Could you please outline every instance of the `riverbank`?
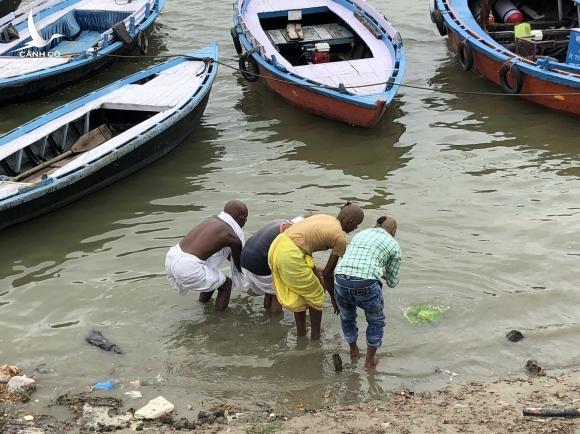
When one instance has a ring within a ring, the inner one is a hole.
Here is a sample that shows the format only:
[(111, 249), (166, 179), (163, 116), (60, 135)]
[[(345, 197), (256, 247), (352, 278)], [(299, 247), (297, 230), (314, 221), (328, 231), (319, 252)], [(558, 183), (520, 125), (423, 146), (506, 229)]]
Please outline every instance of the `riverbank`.
[(548, 407), (567, 408), (580, 406), (580, 370), (571, 370), (566, 372), (550, 373), (546, 376), (507, 378), (489, 382), (474, 382), (450, 384), (440, 391), (425, 393), (415, 393), (409, 390), (395, 391), (387, 400), (367, 402), (348, 406), (334, 406), (317, 411), (299, 410), (292, 414), (275, 414), (272, 409), (247, 411), (241, 408), (218, 408), (200, 413), (197, 418), (190, 414), (170, 414), (151, 421), (139, 421), (132, 417), (135, 411), (112, 403), (98, 411), (85, 400), (69, 407), (70, 415), (64, 418), (28, 413), (25, 407), (4, 408), (8, 413), (0, 417), (0, 432), (10, 434), (33, 434), (64, 432), (114, 431), (125, 434), (137, 431), (160, 433), (176, 432), (217, 433), (337, 433), (397, 433), (408, 434), (431, 433), (564, 433), (568, 434), (580, 433), (580, 419), (522, 416), (523, 407)]

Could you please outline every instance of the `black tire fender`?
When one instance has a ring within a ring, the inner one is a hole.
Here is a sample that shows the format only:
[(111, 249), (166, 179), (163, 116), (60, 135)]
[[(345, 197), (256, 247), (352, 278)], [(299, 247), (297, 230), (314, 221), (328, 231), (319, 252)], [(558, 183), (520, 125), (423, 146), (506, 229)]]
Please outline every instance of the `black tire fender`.
[(442, 12), (438, 9), (435, 9), (434, 13), (433, 14), (433, 18), (438, 31), (441, 36), (443, 36), (447, 35), (447, 29), (444, 23)]
[(237, 32), (235, 27), (232, 27), (230, 31), (234, 47), (238, 55), (241, 55), (243, 51), (242, 48), (239, 38), (239, 36)]
[(467, 40), (462, 40), (458, 45), (456, 51), (456, 58), (458, 63), (460, 67), (463, 71), (468, 71), (472, 69), (473, 65), (473, 50)]
[[(517, 94), (521, 91), (523, 84), (523, 75), (520, 70), (518, 66), (514, 63), (509, 62), (505, 62), (499, 70), (499, 74), (500, 84), (503, 91), (508, 94)], [(511, 86), (508, 80), (508, 75), (512, 75), (511, 76), (515, 84)]]
[(258, 65), (256, 61), (253, 57), (251, 52), (247, 52), (239, 56), (239, 68), (242, 75), (246, 80), (250, 82), (256, 82), (259, 78), (259, 69)]

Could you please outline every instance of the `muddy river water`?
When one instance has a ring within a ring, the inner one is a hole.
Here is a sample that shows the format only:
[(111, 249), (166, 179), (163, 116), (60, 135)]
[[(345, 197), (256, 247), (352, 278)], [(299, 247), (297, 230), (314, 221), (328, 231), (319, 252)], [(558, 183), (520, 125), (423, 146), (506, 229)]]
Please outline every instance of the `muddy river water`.
[[(147, 383), (144, 402), (160, 393), (179, 407), (212, 399), (241, 404), (260, 401), (289, 406), (345, 402), (380, 396), (398, 387), (428, 388), (465, 378), (488, 378), (520, 373), (527, 359), (535, 358), (549, 370), (579, 365), (580, 245), (580, 126), (577, 119), (554, 113), (515, 98), (447, 94), (402, 88), (388, 115), (373, 130), (354, 129), (296, 111), (260, 84), (248, 84), (236, 73), (222, 66), (200, 128), (167, 157), (131, 177), (52, 214), (0, 233), (0, 363), (15, 363), (29, 373), (43, 362), (52, 372), (38, 375), (37, 406), (66, 391), (79, 391), (97, 381), (115, 378), (124, 384), (139, 377)], [(248, 235), (273, 218), (298, 215), (306, 210), (334, 213), (345, 200), (355, 200), (366, 209), (365, 228), (386, 212), (397, 216), (403, 257), (400, 286), (385, 290), (387, 327), (378, 371), (370, 376), (359, 365), (335, 374), (331, 355), (338, 350), (347, 359), (338, 319), (327, 304), (323, 319), (323, 340), (318, 344), (297, 342), (291, 314), (275, 320), (263, 313), (260, 299), (234, 291), (228, 312), (220, 314), (197, 303), (193, 296), (181, 297), (170, 289), (163, 271), (164, 254), (193, 224), (216, 212), (231, 198), (243, 199), (249, 206)], [(404, 36), (407, 58), (406, 84), (458, 90), (494, 91), (498, 90), (471, 73), (461, 73), (429, 19), (427, 2), (373, 0)], [(230, 37), (231, 3), (170, 0), (150, 42), (154, 54), (184, 53), (217, 38), (224, 63), (237, 63)], [(154, 60), (121, 60), (74, 87), (34, 101), (0, 108), (0, 133)], [(414, 302), (435, 304), (447, 308), (440, 322), (421, 326), (410, 325), (401, 311)], [(107, 353), (86, 344), (83, 339), (93, 327), (101, 330), (125, 351), (124, 356)], [(505, 334), (516, 327), (527, 337), (516, 345), (505, 340)], [(433, 373), (436, 366), (457, 373), (457, 377)]]

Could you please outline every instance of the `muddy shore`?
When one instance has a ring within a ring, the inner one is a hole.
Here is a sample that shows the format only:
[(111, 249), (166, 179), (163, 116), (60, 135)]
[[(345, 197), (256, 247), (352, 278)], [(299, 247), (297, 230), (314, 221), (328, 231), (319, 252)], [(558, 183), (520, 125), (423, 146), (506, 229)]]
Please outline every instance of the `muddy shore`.
[[(470, 382), (450, 384), (441, 390), (427, 393), (415, 393), (409, 390), (394, 391), (388, 399), (347, 406), (333, 406), (320, 410), (298, 409), (287, 414), (277, 414), (269, 407), (259, 411), (240, 408), (215, 408), (197, 415), (172, 413), (155, 420), (137, 420), (133, 417), (134, 409), (129, 409), (121, 403), (110, 402), (103, 408), (87, 394), (79, 394), (85, 399), (75, 403), (74, 399), (62, 402), (70, 413), (65, 419), (28, 412), (25, 405), (4, 405), (0, 418), (0, 434), (30, 434), (70, 432), (116, 432), (125, 434), (137, 431), (159, 433), (180, 432), (217, 433), (367, 433), (551, 433), (580, 433), (580, 418), (538, 417), (522, 416), (523, 407), (567, 408), (580, 406), (580, 370), (569, 370), (565, 372), (550, 372), (545, 376), (526, 376), (500, 379), (490, 382)], [(104, 410), (96, 421), (99, 408)]]

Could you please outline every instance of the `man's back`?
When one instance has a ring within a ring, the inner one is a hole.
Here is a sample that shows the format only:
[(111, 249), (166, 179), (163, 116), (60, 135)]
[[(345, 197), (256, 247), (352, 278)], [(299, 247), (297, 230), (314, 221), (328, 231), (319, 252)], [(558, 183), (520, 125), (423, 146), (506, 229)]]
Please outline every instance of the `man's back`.
[(332, 253), (338, 256), (342, 256), (346, 248), (346, 236), (339, 221), (334, 217), (322, 214), (318, 214), (303, 220), (293, 225), (284, 232), (296, 245), (311, 255), (314, 252), (332, 249)]
[(279, 219), (271, 222), (259, 230), (251, 237), (247, 240), (243, 248), (241, 256), (241, 266), (247, 270), (259, 276), (267, 276), (272, 274), (268, 264), (268, 253), (270, 246), (275, 238), (280, 234), (280, 226), (287, 221), (283, 219)]
[(358, 233), (352, 240), (348, 246), (345, 254), (336, 267), (335, 274), (339, 274), (366, 279), (373, 279), (380, 280), (383, 273), (383, 269), (386, 269), (386, 279), (389, 287), (393, 287), (397, 285), (399, 280), (400, 252), (400, 248), (398, 242), (385, 230), (381, 228), (369, 228)]
[(235, 234), (228, 224), (213, 215), (196, 226), (181, 240), (179, 244), (182, 250), (197, 257), (202, 260), (206, 260), (221, 249), (230, 245), (233, 239), (237, 239)]

